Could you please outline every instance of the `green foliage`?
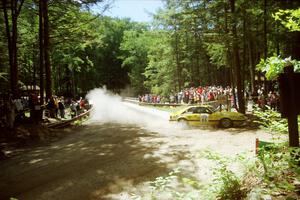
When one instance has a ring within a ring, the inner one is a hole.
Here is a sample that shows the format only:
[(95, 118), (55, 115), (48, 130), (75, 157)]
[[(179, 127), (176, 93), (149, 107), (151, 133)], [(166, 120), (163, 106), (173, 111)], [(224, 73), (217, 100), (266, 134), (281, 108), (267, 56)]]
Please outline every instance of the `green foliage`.
[(208, 43), (207, 46), (208, 55), (210, 56), (210, 61), (218, 67), (222, 67), (226, 66), (227, 61), (226, 54), (226, 48), (224, 44), (216, 43)]
[(290, 31), (300, 31), (300, 8), (296, 9), (291, 9), (283, 10), (281, 9), (274, 14), (272, 15), (275, 20), (278, 21), (285, 27)]
[[(143, 195), (133, 194), (131, 195), (132, 199), (150, 199), (154, 200), (165, 199), (184, 200), (188, 200), (205, 199), (201, 197), (204, 197), (210, 199), (208, 195), (201, 194), (199, 189), (202, 187), (199, 183), (199, 182), (190, 178), (181, 175), (181, 173), (179, 169), (175, 169), (169, 173), (165, 176), (161, 176), (156, 178), (154, 181), (150, 182), (150, 187), (151, 191), (150, 194), (141, 194)], [(186, 186), (186, 188), (182, 190), (179, 190), (176, 188), (177, 184), (182, 184)]]
[[(280, 113), (279, 112), (274, 110), (267, 106), (267, 109), (263, 110), (260, 110), (262, 109), (256, 107), (253, 114), (258, 117), (258, 121), (257, 119), (255, 122), (260, 124), (262, 128), (272, 133), (278, 133), (287, 134), (288, 132), (288, 125), (287, 120), (286, 118), (282, 118)], [(300, 127), (300, 117), (298, 117), (298, 127)]]
[(256, 122), (259, 123), (262, 127), (270, 132), (275, 133), (284, 133), (284, 134), (288, 133), (288, 124), (286, 119), (285, 118), (281, 118), (281, 114), (278, 112), (267, 107), (267, 109), (266, 110), (262, 110), (259, 108), (255, 108), (254, 111), (254, 115), (258, 117), (258, 120), (254, 122)]
[[(299, 158), (300, 152), (299, 148), (290, 148), (286, 147), (284, 143), (282, 144), (270, 144), (261, 148), (258, 156), (259, 160), (257, 167), (257, 172), (263, 182), (262, 186), (268, 194), (276, 193), (287, 194), (287, 199), (290, 195), (290, 199), (294, 199), (291, 197), (297, 198), (296, 192), (299, 192), (299, 188), (295, 187), (295, 183), (300, 177), (300, 169), (299, 164), (300, 160)], [(260, 172), (263, 171), (263, 173)]]
[(1, 72), (0, 75), (0, 80), (3, 79), (1, 80), (8, 81), (7, 77), (6, 79), (7, 73), (3, 72)]
[[(232, 57), (232, 46), (236, 42), (240, 51), (240, 63), (244, 65), (245, 72), (243, 76), (246, 83), (253, 79), (254, 74), (248, 73), (260, 58), (263, 51), (259, 48), (265, 38), (268, 42), (267, 55), (272, 55), (275, 51), (287, 57), (292, 53), (282, 51), (289, 49), (284, 29), (275, 25), (278, 20), (292, 31), (299, 30), (299, 9), (289, 10), (279, 10), (287, 5), (279, 1), (270, 0), (267, 7), (268, 11), (264, 17), (264, 5), (262, 0), (253, 2), (241, 0), (235, 0), (236, 12), (233, 17), (229, 1), (188, 0), (184, 1), (169, 0), (165, 2), (165, 7), (159, 10), (154, 16), (154, 21), (151, 27), (149, 25), (133, 22), (128, 19), (115, 19), (108, 17), (98, 16), (90, 12), (88, 6), (98, 2), (104, 4), (103, 9), (107, 8), (107, 1), (90, 0), (92, 1), (52, 1), (49, 6), (49, 16), (50, 54), (51, 58), (54, 93), (78, 95), (96, 87), (106, 85), (109, 90), (119, 91), (130, 84), (136, 94), (149, 92), (168, 96), (173, 91), (177, 91), (185, 87), (204, 85), (230, 85), (230, 79), (235, 81), (235, 75), (228, 68), (233, 66)], [(37, 84), (39, 79), (39, 34), (38, 5), (36, 1), (29, 0), (25, 1), (18, 19), (18, 52), (20, 79), (25, 84)], [(8, 53), (5, 31), (4, 19), (3, 16), (0, 20), (0, 72), (9, 72)], [(266, 72), (268, 77), (272, 80), (282, 69), (282, 64), (280, 58), (268, 60), (259, 64), (259, 70)], [(231, 30), (233, 22), (237, 24), (237, 38), (233, 39)], [(267, 33), (265, 34), (262, 19), (267, 19)], [(255, 37), (257, 35), (266, 35), (267, 38)], [(293, 6), (300, 5), (294, 1)], [(251, 63), (251, 68), (246, 66)], [(275, 13), (272, 18), (271, 13)]]
[(207, 150), (208, 151), (203, 151), (196, 155), (190, 155), (194, 158), (191, 159), (200, 159), (214, 162), (213, 173), (213, 178), (212, 182), (207, 183), (203, 183), (198, 180), (190, 175), (186, 174), (181, 170), (177, 169), (171, 172), (166, 176), (157, 177), (155, 181), (151, 182), (151, 191), (150, 198), (147, 198), (147, 194), (138, 195), (133, 193), (134, 199), (165, 199), (188, 200), (203, 200), (226, 199), (230, 200), (235, 199), (244, 199), (246, 195), (250, 188), (244, 187), (242, 180), (243, 177), (240, 177), (233, 172), (230, 168), (231, 163), (239, 161), (243, 163), (243, 165), (252, 166), (254, 165), (253, 159), (250, 161), (247, 155), (242, 155), (235, 157), (225, 157), (217, 153)]
[(131, 85), (135, 90), (137, 94), (145, 93), (146, 89), (144, 85), (145, 78), (144, 74), (146, 66), (147, 66), (148, 62), (147, 56), (150, 43), (150, 38), (147, 34), (146, 27), (140, 26), (136, 26), (133, 30), (129, 30), (124, 32), (123, 40), (120, 46), (120, 50), (122, 51), (122, 55), (120, 57), (122, 61), (122, 67), (129, 70), (129, 74)]
[(175, 64), (172, 58), (172, 48), (169, 46), (170, 38), (166, 32), (162, 31), (158, 31), (153, 33), (153, 38), (152, 43), (149, 48), (148, 58), (149, 60), (148, 66), (146, 68), (144, 73), (146, 78), (145, 85), (150, 88), (151, 88), (151, 92), (164, 96), (168, 96), (173, 89), (176, 84), (174, 81), (174, 77), (176, 77), (174, 68)]
[[(217, 196), (216, 194), (217, 199), (228, 200), (235, 199), (237, 200), (246, 198), (247, 190), (243, 187), (242, 183), (242, 179), (235, 174), (229, 167), (229, 164), (234, 160), (231, 158), (225, 157), (211, 151), (203, 151), (205, 158), (215, 161), (217, 163), (215, 168), (214, 170), (214, 174), (216, 177), (213, 183), (212, 182), (213, 187), (215, 187), (217, 192)], [(238, 158), (241, 159), (241, 157)]]
[(172, 179), (176, 178), (177, 177), (176, 175), (180, 172), (179, 169), (176, 169), (172, 171), (166, 176), (164, 177), (158, 177), (152, 182), (151, 183), (151, 188), (154, 190), (164, 190), (168, 187), (170, 186)]
[[(261, 199), (267, 196), (278, 196), (280, 193), (282, 198), (289, 199), (299, 199), (297, 193), (300, 189), (296, 186), (300, 176), (299, 160), (300, 150), (293, 148), (287, 148), (284, 143), (276, 144), (275, 143), (261, 148), (257, 157), (253, 157), (253, 154), (246, 153), (228, 157), (209, 150), (199, 152), (199, 154), (190, 156), (192, 160), (200, 159), (205, 162), (203, 159), (205, 159), (213, 162), (213, 181), (205, 184), (187, 174), (184, 174), (182, 170), (177, 169), (171, 172), (167, 175), (156, 178), (151, 184), (151, 194), (132, 194), (133, 199), (175, 199), (179, 200), (194, 199), (206, 200), (221, 199), (219, 200)], [(237, 169), (235, 164), (239, 164), (239, 169)]]
[(83, 116), (85, 117), (82, 117), (79, 119), (73, 122), (74, 125), (76, 126), (80, 126), (90, 118), (87, 116)]
[[(258, 157), (258, 164), (256, 170), (257, 175), (262, 181), (261, 187), (263, 192), (269, 194), (276, 193), (280, 193), (287, 194), (291, 195), (291, 199), (297, 199), (295, 192), (300, 189), (295, 188), (295, 181), (299, 180), (300, 176), (299, 159), (300, 152), (299, 148), (290, 148), (286, 147), (286, 143), (268, 143), (261, 147), (260, 146)], [(255, 109), (254, 113), (259, 119), (257, 122), (261, 124), (264, 128), (273, 133), (288, 133), (288, 127), (287, 120), (282, 118), (278, 112), (268, 108), (268, 109), (263, 111), (259, 109)], [(300, 128), (300, 121), (298, 118), (298, 125)]]
[(261, 59), (260, 63), (256, 65), (257, 70), (265, 73), (266, 78), (269, 80), (273, 80), (277, 78), (280, 72), (281, 73), (282, 73), (285, 66), (289, 63), (293, 64), (295, 73), (300, 71), (300, 61), (290, 59), (292, 58), (290, 57), (283, 59), (279, 56), (273, 56), (266, 59), (267, 60)]

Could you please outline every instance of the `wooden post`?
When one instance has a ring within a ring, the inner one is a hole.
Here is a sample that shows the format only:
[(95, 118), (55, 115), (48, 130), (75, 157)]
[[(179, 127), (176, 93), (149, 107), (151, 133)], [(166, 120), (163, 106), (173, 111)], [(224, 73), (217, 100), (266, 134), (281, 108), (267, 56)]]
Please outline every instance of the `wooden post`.
[(290, 115), (288, 118), (288, 123), (289, 139), (289, 146), (292, 147), (299, 147), (299, 137), (298, 124), (297, 115)]
[(291, 97), (290, 101), (291, 107), (290, 112), (287, 118), (288, 122), (289, 140), (289, 146), (292, 147), (299, 147), (299, 137), (297, 113), (296, 104), (297, 103), (296, 100), (295, 94), (296, 92), (294, 76), (294, 70), (293, 65), (287, 65), (284, 69), (284, 73), (285, 73), (289, 76), (288, 83), (289, 88), (290, 86)]
[(289, 146), (292, 147), (299, 147), (299, 137), (298, 124), (298, 120), (297, 118), (300, 111), (300, 108), (298, 104), (300, 97), (298, 93), (296, 93), (296, 88), (300, 80), (300, 78), (299, 73), (294, 73), (294, 70), (293, 65), (289, 64), (284, 68), (284, 73), (280, 74), (279, 79), (280, 98), (281, 110), (282, 117), (286, 117), (288, 121), (289, 141)]

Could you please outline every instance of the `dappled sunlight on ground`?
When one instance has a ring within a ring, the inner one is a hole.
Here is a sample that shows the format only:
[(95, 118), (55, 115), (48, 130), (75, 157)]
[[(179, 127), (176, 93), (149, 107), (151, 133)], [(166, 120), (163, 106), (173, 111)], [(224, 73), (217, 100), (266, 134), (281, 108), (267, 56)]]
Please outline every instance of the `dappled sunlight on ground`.
[(140, 141), (142, 138), (155, 137), (155, 133), (148, 132), (137, 127), (112, 124), (106, 124), (105, 126), (95, 125), (80, 127), (72, 137), (67, 137), (48, 146), (38, 147), (29, 152), (24, 155), (17, 156), (0, 164), (1, 169), (3, 169), (0, 173), (0, 190), (6, 192), (1, 194), (8, 198), (8, 197), (17, 195), (20, 199), (52, 199), (56, 196), (60, 196), (64, 199), (85, 199), (89, 194), (102, 188), (101, 194), (113, 192), (109, 189), (114, 187), (113, 181), (115, 176), (125, 181), (135, 183), (145, 179), (140, 177), (155, 177), (169, 170), (166, 165), (162, 162), (158, 156), (152, 155), (159, 147), (160, 143), (149, 145)]
[[(192, 178), (204, 184), (212, 180), (212, 169), (216, 163), (198, 156), (199, 152), (209, 149), (227, 156), (231, 156), (245, 152), (251, 152), (254, 156), (255, 138), (266, 140), (272, 139), (271, 135), (259, 130), (252, 131), (233, 129), (224, 130), (209, 128), (202, 129), (198, 127), (182, 127), (175, 125), (152, 126), (146, 123), (142, 126), (119, 123), (106, 123), (102, 121), (89, 121), (86, 125), (72, 129), (65, 130), (68, 136), (37, 146), (0, 163), (0, 186), (1, 198), (16, 197), (23, 200), (30, 199), (65, 199), (125, 199), (132, 194), (151, 194), (150, 184), (156, 177), (165, 176), (173, 170), (179, 168), (183, 174), (187, 174)], [(180, 184), (175, 181), (171, 184)]]

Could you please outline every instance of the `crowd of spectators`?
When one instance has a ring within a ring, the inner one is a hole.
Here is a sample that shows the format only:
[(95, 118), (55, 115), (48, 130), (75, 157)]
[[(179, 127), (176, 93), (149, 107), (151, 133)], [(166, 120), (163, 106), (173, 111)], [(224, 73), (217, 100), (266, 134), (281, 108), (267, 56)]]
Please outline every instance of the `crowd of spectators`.
[(186, 88), (178, 92), (174, 92), (172, 93), (167, 97), (162, 97), (159, 95), (154, 95), (150, 94), (140, 95), (139, 97), (139, 101), (143, 102), (152, 103), (163, 103), (167, 102), (172, 103), (183, 104), (183, 103), (187, 104), (202, 103), (210, 101), (222, 100), (226, 99), (230, 97), (232, 93), (232, 89), (230, 87), (214, 86), (204, 86), (206, 87), (198, 86), (200, 87), (196, 87)]
[[(173, 92), (168, 96), (164, 97), (159, 95), (150, 94), (140, 95), (138, 97), (140, 102), (153, 103), (163, 103), (186, 104), (196, 104), (211, 103), (216, 102), (216, 105), (223, 104), (229, 104), (234, 107), (238, 104), (237, 97), (234, 93), (236, 94), (236, 88), (233, 90), (230, 86), (225, 87), (221, 86), (200, 86), (198, 87), (194, 87), (186, 88), (178, 92)], [(268, 106), (277, 111), (279, 107), (279, 96), (278, 92), (274, 91), (266, 92), (263, 87), (260, 87), (252, 93), (248, 90), (245, 91), (246, 106), (249, 99), (260, 108), (264, 109)]]
[[(84, 112), (90, 108), (88, 101), (82, 98), (76, 99), (70, 98), (66, 98), (62, 96), (53, 96), (47, 101), (45, 105), (40, 106), (40, 100), (38, 94), (32, 93), (27, 96), (22, 96), (13, 100), (12, 95), (0, 95), (0, 127), (8, 127), (12, 128), (16, 120), (19, 121), (28, 118), (34, 120), (42, 119), (48, 118), (65, 119), (69, 119), (74, 117)], [(29, 116), (25, 113), (30, 113)]]
[(78, 115), (89, 109), (89, 106), (88, 101), (80, 97), (80, 98), (81, 99), (77, 100), (70, 98), (65, 98), (62, 96), (58, 97), (56, 96), (52, 96), (49, 100), (46, 105), (45, 115), (48, 117), (54, 118), (58, 118), (58, 117), (62, 119), (69, 118), (73, 118)]

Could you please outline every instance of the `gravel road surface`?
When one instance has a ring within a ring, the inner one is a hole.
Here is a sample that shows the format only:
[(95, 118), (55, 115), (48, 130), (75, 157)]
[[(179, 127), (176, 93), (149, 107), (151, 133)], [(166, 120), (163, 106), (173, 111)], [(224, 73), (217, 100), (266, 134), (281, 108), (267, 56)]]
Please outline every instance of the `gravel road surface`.
[(133, 188), (137, 188), (159, 176), (163, 176), (175, 168), (180, 167), (197, 173), (209, 175), (208, 169), (202, 168), (187, 156), (193, 153), (208, 148), (226, 155), (231, 155), (254, 150), (255, 138), (270, 139), (270, 135), (261, 131), (248, 131), (237, 129), (223, 130), (207, 129), (203, 130), (198, 128), (187, 129), (158, 127), (154, 130), (150, 130), (136, 126), (110, 123), (98, 123), (94, 122), (74, 129), (69, 129), (62, 131), (66, 136), (58, 140), (27, 149), (23, 152), (11, 158), (0, 162), (0, 199), (7, 199), (14, 197), (23, 200), (43, 200), (103, 199), (128, 199), (125, 194)]

